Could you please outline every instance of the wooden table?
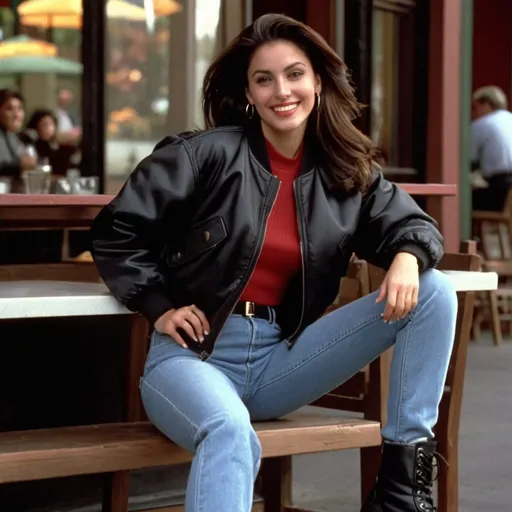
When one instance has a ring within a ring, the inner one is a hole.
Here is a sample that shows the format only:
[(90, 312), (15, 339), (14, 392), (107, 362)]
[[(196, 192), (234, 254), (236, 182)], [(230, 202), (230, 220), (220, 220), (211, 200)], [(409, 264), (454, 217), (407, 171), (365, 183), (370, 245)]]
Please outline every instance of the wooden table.
[[(102, 208), (112, 200), (114, 196), (108, 195), (52, 195), (0, 194), (0, 229), (4, 230), (17, 229), (50, 229), (87, 228)], [(398, 186), (415, 196), (442, 197), (451, 197), (457, 195), (457, 184), (435, 184), (401, 183)]]
[(57, 281), (10, 281), (0, 283), (0, 320), (17, 320), (42, 318), (85, 317), (92, 317), (110, 315), (126, 315), (131, 323), (129, 343), (127, 345), (125, 362), (127, 379), (125, 417), (127, 421), (138, 421), (141, 416), (140, 402), (138, 398), (138, 387), (146, 355), (148, 332), (147, 322), (142, 316), (131, 313), (112, 297), (105, 285), (101, 283), (92, 283)]
[(0, 230), (88, 228), (101, 209), (111, 200), (113, 196), (101, 195), (54, 195), (0, 194)]

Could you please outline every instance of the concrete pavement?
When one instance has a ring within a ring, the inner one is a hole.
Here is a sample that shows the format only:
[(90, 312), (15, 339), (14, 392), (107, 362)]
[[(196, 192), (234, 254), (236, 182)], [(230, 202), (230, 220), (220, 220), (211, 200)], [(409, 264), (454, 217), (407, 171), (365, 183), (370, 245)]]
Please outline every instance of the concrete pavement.
[[(502, 347), (494, 347), (486, 336), (469, 347), (468, 360), (462, 415), (460, 438), (460, 512), (512, 512), (512, 487), (511, 483), (512, 465), (512, 340), (506, 339)], [(356, 451), (294, 457), (294, 498), (297, 505), (321, 512), (357, 512), (360, 506), (359, 491), (359, 457)]]

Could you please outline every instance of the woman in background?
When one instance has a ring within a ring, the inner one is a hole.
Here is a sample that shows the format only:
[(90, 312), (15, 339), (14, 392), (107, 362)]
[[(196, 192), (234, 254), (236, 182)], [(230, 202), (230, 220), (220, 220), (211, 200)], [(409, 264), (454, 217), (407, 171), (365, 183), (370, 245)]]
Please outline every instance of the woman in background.
[(0, 176), (6, 176), (15, 178), (19, 178), (21, 171), (32, 169), (37, 165), (37, 160), (35, 154), (28, 154), (24, 145), (19, 138), (19, 133), (23, 125), (25, 116), (24, 103), (24, 99), (20, 93), (7, 89), (0, 89)]
[(27, 144), (33, 144), (36, 151), (39, 163), (49, 163), (52, 168), (52, 174), (57, 175), (65, 175), (67, 170), (73, 166), (72, 158), (79, 149), (74, 145), (60, 143), (57, 128), (57, 118), (53, 111), (44, 108), (34, 111), (21, 138)]

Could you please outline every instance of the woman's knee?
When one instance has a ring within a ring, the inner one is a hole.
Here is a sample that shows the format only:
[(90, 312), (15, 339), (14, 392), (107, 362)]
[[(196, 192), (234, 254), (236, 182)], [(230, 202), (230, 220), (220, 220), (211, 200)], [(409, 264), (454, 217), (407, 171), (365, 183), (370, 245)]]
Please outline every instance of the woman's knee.
[(202, 443), (207, 443), (209, 448), (219, 452), (230, 458), (236, 457), (239, 463), (253, 470), (256, 474), (259, 469), (262, 452), (260, 441), (250, 421), (249, 415), (244, 407), (244, 410), (219, 413), (209, 417), (204, 420), (197, 430), (194, 440), (196, 451)]
[(456, 315), (458, 303), (457, 302), (457, 295), (454, 287), (451, 281), (447, 275), (436, 269), (429, 269), (421, 274), (420, 281), (420, 304), (431, 302), (436, 310), (441, 310), (454, 316)]
[(249, 414), (245, 408), (240, 411), (228, 411), (218, 413), (206, 418), (199, 427), (196, 436), (195, 441), (196, 446), (208, 436), (215, 436), (220, 443), (226, 442), (226, 445), (237, 446), (241, 449), (249, 449), (259, 456), (261, 455), (261, 446), (257, 435), (251, 423)]

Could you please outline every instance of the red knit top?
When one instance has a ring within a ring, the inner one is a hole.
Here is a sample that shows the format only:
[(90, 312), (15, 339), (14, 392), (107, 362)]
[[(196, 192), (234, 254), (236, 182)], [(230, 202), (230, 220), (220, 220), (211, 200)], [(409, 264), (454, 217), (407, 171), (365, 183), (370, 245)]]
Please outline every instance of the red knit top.
[(272, 172), (281, 182), (278, 194), (268, 220), (266, 232), (262, 250), (251, 278), (241, 297), (240, 301), (250, 301), (262, 305), (275, 306), (279, 304), (291, 278), (301, 267), (300, 239), (298, 230), (296, 204), (293, 187), (293, 181), (298, 176), (303, 152), (302, 146), (294, 158), (287, 158), (281, 154), (267, 141), (266, 145)]

